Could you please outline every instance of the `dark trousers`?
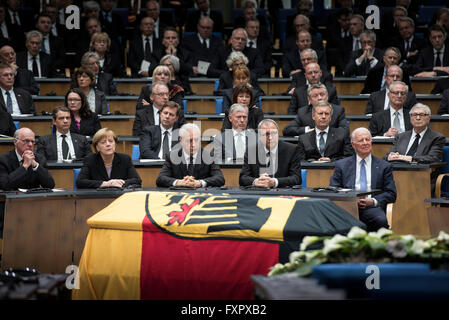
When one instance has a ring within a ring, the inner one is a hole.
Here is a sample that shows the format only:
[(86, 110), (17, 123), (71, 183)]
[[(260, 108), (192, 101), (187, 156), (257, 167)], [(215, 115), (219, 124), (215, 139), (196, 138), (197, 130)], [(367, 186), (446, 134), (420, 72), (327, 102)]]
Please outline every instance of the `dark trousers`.
[(359, 209), (359, 219), (367, 225), (367, 231), (376, 231), (382, 227), (387, 228), (388, 230), (389, 227), (385, 212), (381, 207), (370, 207), (363, 209)]

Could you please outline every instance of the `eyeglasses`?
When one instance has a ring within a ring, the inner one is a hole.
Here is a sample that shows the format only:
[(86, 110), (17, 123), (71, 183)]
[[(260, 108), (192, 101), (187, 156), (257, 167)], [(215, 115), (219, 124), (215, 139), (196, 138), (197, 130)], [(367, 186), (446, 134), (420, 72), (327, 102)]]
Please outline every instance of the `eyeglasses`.
[(29, 143), (35, 144), (35, 140), (25, 139), (17, 139), (19, 140), (25, 144), (31, 144)]
[(14, 77), (14, 73), (3, 73), (5, 74), (1, 74), (1, 76), (6, 78), (10, 77)]
[(429, 114), (419, 113), (411, 113), (410, 116), (415, 118), (420, 117), (424, 117), (429, 116)]
[(391, 94), (394, 95), (406, 96), (407, 94), (407, 92), (405, 91), (390, 91)]
[(71, 99), (67, 99), (67, 100), (69, 103), (74, 102), (79, 102), (82, 100), (78, 98), (69, 98)]
[(262, 137), (269, 136), (274, 136), (278, 135), (278, 131), (276, 130), (272, 130), (274, 131), (259, 131), (259, 135)]
[(167, 96), (168, 98), (169, 94), (170, 93), (154, 93), (154, 95), (161, 96), (159, 97)]

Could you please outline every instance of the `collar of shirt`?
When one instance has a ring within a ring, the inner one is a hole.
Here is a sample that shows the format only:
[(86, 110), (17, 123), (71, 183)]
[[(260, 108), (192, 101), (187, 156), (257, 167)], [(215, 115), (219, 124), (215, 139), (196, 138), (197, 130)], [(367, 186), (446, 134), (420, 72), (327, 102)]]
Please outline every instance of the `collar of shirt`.
[(10, 90), (9, 91), (2, 88), (0, 88), (3, 96), (5, 96), (7, 92), (10, 92), (11, 96), (13, 93), (13, 88)]
[(154, 114), (154, 119), (156, 123), (156, 120), (158, 125), (160, 122), (159, 114), (158, 114), (160, 110), (158, 109), (153, 105), (152, 106)]
[(142, 35), (141, 37), (144, 45), (145, 47), (145, 42), (147, 37), (149, 38), (150, 45), (152, 43), (153, 37), (153, 33), (152, 35), (146, 36), (142, 34)]
[(205, 41), (206, 41), (207, 45), (209, 40), (210, 39), (203, 39), (198, 32), (197, 35), (199, 39), (201, 44)]
[(319, 130), (319, 129), (315, 127), (316, 136), (319, 137), (321, 132), (325, 132), (327, 135), (329, 131), (329, 126), (324, 130)]
[[(56, 131), (57, 140), (58, 139), (60, 139), (62, 135), (63, 134), (58, 131)], [(69, 138), (69, 140), (71, 136), (70, 135), (70, 131), (69, 131), (65, 134), (66, 138)]]
[(399, 117), (402, 117), (404, 115), (403, 112), (403, 108), (402, 108), (398, 110), (393, 109), (395, 108), (390, 107), (390, 116), (393, 117), (395, 112), (398, 112), (399, 113)]
[(165, 129), (162, 125), (158, 125), (160, 126), (162, 138), (163, 138), (165, 131), (167, 131), (170, 137), (172, 135), (173, 127), (167, 130), (168, 129)]
[[(206, 12), (207, 16), (210, 17), (211, 9), (210, 11), (210, 7)], [(205, 16), (206, 16), (204, 12), (202, 10), (201, 12), (201, 18)]]
[[(440, 54), (444, 53), (445, 49), (445, 45), (443, 43), (443, 47), (439, 50)], [(437, 52), (437, 51), (434, 47), (433, 50), (434, 56)]]
[(234, 138), (240, 133), (244, 134), (242, 135), (245, 136), (246, 134), (246, 130), (241, 131), (237, 130), (236, 131), (233, 127), (232, 130), (233, 136)]
[[(423, 131), (419, 133), (420, 137), (420, 141), (421, 141), (427, 130), (427, 126)], [(417, 133), (413, 128), (412, 133), (412, 137), (410, 138), (413, 138), (413, 140)]]
[[(32, 58), (34, 57), (29, 53), (31, 52), (29, 52), (27, 50), (28, 60), (32, 62), (33, 60)], [(39, 63), (40, 61), (39, 55), (38, 53), (35, 57), (36, 58), (36, 62)]]
[(252, 42), (256, 45), (257, 45), (257, 40), (258, 38), (257, 37), (253, 39), (249, 39), (248, 37), (247, 42), (247, 46), (249, 46), (249, 43)]
[(268, 150), (264, 145), (265, 154), (268, 154), (266, 153), (270, 152), (270, 157), (273, 158), (273, 154), (277, 154), (277, 152), (278, 146), (274, 147), (272, 150)]
[[(370, 169), (372, 157), (370, 153), (364, 160), (365, 160), (365, 168), (368, 170), (369, 167)], [(357, 153), (356, 157), (357, 165), (360, 166), (360, 163), (362, 159)]]
[(17, 149), (15, 149), (15, 152), (19, 162), (19, 164), (21, 160), (22, 161), (23, 160), (22, 156), (18, 154)]
[[(186, 164), (189, 164), (190, 162), (190, 155), (188, 154), (183, 150), (183, 154), (185, 161)], [(198, 152), (194, 154), (193, 157), (193, 163), (196, 163), (196, 159), (198, 154)]]

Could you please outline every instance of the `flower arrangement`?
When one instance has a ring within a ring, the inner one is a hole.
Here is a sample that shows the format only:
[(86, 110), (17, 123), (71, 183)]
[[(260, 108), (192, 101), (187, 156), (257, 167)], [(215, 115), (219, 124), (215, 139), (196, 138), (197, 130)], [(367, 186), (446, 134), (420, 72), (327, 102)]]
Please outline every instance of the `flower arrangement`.
[[(368, 232), (358, 227), (353, 227), (346, 236), (340, 235), (317, 237), (319, 236), (305, 236), (300, 246), (300, 251), (295, 251), (290, 254), (290, 262), (283, 264), (277, 264), (271, 268), (268, 276), (287, 274), (291, 275), (294, 274), (301, 277), (308, 276), (312, 273), (313, 266), (328, 263), (382, 263), (405, 262), (420, 262), (443, 265), (449, 261), (449, 235), (440, 230), (439, 236), (425, 241), (416, 238), (412, 235), (396, 235), (390, 230), (382, 228), (375, 232)], [(306, 250), (310, 245), (322, 243), (322, 248), (318, 249)]]

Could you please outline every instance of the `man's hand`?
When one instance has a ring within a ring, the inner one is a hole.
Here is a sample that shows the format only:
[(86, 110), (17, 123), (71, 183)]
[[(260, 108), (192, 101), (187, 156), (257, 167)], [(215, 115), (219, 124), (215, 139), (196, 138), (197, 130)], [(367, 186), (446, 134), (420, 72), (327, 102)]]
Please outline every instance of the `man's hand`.
[(198, 188), (202, 187), (201, 181), (200, 180), (196, 180), (193, 176), (185, 176), (182, 180), (178, 180), (176, 183), (176, 185), (181, 186), (186, 186)]
[(397, 131), (399, 130), (393, 127), (392, 127), (386, 132), (385, 132), (384, 136), (388, 137), (392, 137), (396, 136), (399, 132)]
[(17, 62), (14, 62), (10, 64), (9, 65), (13, 71), (15, 73), (19, 67), (18, 66), (16, 63)]
[(363, 198), (358, 200), (358, 206), (360, 209), (364, 209), (368, 207), (370, 207), (374, 205), (374, 200), (371, 198)]
[(332, 160), (328, 157), (322, 157), (317, 160), (321, 161), (325, 161), (329, 162)]
[(400, 154), (396, 152), (393, 152), (389, 154), (388, 159), (389, 161), (400, 160), (406, 161), (408, 162), (412, 162), (413, 157), (411, 156), (404, 155), (400, 155)]
[(22, 156), (23, 160), (23, 166), (25, 169), (29, 169), (30, 164), (33, 168), (37, 166), (37, 162), (35, 160), (35, 156), (32, 150), (25, 150)]
[(150, 105), (150, 103), (144, 99), (142, 99), (142, 105), (147, 106), (145, 105)]
[(125, 181), (121, 179), (112, 179), (108, 181), (104, 181), (101, 185), (101, 187), (122, 187), (125, 183)]
[(262, 174), (258, 177), (260, 178), (255, 179), (254, 184), (254, 186), (258, 186), (268, 188), (273, 188), (275, 185), (275, 179), (270, 177), (266, 174)]
[(290, 76), (291, 76), (297, 73), (298, 73), (303, 71), (301, 69), (297, 69), (295, 70), (294, 70), (290, 72)]
[(177, 50), (175, 46), (171, 45), (169, 45), (166, 49), (165, 51), (166, 53), (167, 54), (176, 56)]
[(414, 75), (414, 77), (432, 77), (436, 76), (436, 72), (432, 71), (424, 71), (426, 72), (421, 72), (417, 74)]
[(143, 77), (149, 77), (149, 75), (148, 71), (143, 71), (139, 73), (141, 74), (140, 75)]
[(436, 71), (441, 71), (447, 73), (449, 73), (449, 67), (440, 66), (438, 67), (434, 67), (433, 70)]
[(196, 76), (198, 73), (198, 67), (197, 66), (193, 66), (192, 68), (193, 70), (193, 72)]

